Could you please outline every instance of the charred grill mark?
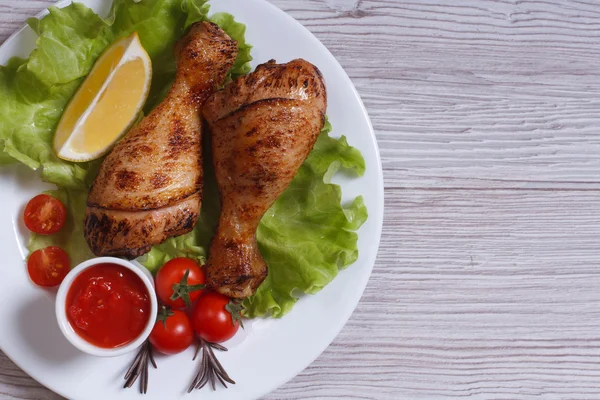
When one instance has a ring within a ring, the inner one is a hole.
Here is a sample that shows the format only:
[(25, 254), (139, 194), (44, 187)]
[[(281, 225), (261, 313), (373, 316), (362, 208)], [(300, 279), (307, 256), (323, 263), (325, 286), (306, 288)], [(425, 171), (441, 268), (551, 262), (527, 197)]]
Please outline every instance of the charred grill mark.
[(150, 181), (153, 189), (160, 189), (165, 187), (169, 185), (171, 181), (170, 177), (162, 173), (158, 172), (157, 172), (152, 175), (152, 177)]
[(200, 105), (204, 103), (208, 97), (212, 92), (212, 88), (214, 87), (213, 82), (206, 82), (197, 85), (190, 89), (189, 97), (190, 99), (190, 104)]
[(179, 164), (173, 161), (165, 161), (161, 169), (163, 173), (170, 173), (178, 169), (179, 165)]
[(241, 275), (236, 279), (235, 279), (233, 283), (237, 284), (241, 284), (247, 281), (252, 279), (253, 277), (254, 276), (246, 275)]
[[(156, 124), (152, 123), (151, 119), (145, 119), (144, 124), (140, 124), (135, 127), (135, 136), (131, 135), (126, 136), (124, 140), (127, 143), (136, 141), (152, 133), (156, 128)], [(153, 111), (151, 115), (158, 112), (159, 105), (155, 111)]]
[(84, 222), (84, 235), (89, 246), (93, 253), (97, 255), (117, 255), (134, 258), (146, 253), (154, 245), (160, 243), (168, 237), (184, 234), (192, 230), (198, 218), (199, 212), (199, 202), (197, 208), (193, 205), (171, 211), (166, 211), (161, 215), (162, 211), (158, 210), (144, 217), (138, 217), (135, 212), (125, 215), (116, 216), (111, 214), (111, 210), (107, 210), (99, 208), (87, 208)]
[(169, 133), (168, 141), (169, 149), (167, 154), (167, 158), (175, 158), (185, 151), (190, 149), (197, 144), (197, 140), (196, 140), (189, 135), (184, 128), (182, 121), (176, 117), (173, 117), (171, 124), (171, 130)]
[(246, 297), (261, 284), (267, 275), (267, 267), (258, 250), (255, 237), (251, 232), (247, 232), (234, 239), (218, 234), (211, 245), (209, 263), (207, 267), (207, 282), (208, 286), (230, 296), (237, 297)]
[(322, 76), (317, 67), (301, 59), (297, 59), (285, 64), (276, 64), (272, 62), (259, 65), (255, 72), (239, 78), (225, 88), (208, 99), (205, 110), (205, 116), (213, 122), (226, 116), (219, 112), (228, 114), (243, 106), (262, 99), (279, 97), (286, 98), (296, 98), (302, 100), (308, 100), (318, 105), (326, 103), (326, 91)]
[[(234, 57), (232, 56), (237, 55), (237, 53), (238, 47), (237, 42), (231, 41), (228, 41), (224, 42), (220, 42), (221, 46), (219, 48), (219, 54), (226, 59), (230, 59)], [(221, 64), (220, 65), (222, 69), (226, 69), (228, 70), (224, 72), (228, 72), (230, 66)]]
[(149, 226), (143, 225), (142, 224), (141, 231), (144, 236), (148, 236), (151, 232), (149, 228), (147, 227)]
[(255, 157), (260, 147), (256, 144), (249, 146), (246, 150), (251, 157)]
[(117, 203), (99, 204), (88, 199), (87, 206), (105, 210), (126, 211), (134, 212), (139, 211), (144, 211), (159, 210), (166, 207), (174, 205), (191, 197), (196, 195), (200, 200), (201, 196), (201, 188), (196, 185), (187, 189), (174, 190), (170, 192), (171, 196), (165, 199), (157, 199), (155, 194), (149, 195), (140, 195), (136, 197), (129, 196), (122, 199)]
[[(281, 142), (279, 138), (275, 135), (271, 135), (266, 138), (262, 141), (260, 141), (262, 145), (263, 145), (268, 148), (277, 148), (281, 147)], [(277, 133), (280, 134), (280, 132)]]
[(251, 294), (267, 275), (267, 269), (256, 244), (256, 226), (264, 214), (291, 181), (315, 142), (323, 123), (322, 116), (326, 107), (325, 88), (320, 73), (315, 67), (303, 60), (297, 60), (278, 66), (274, 61), (258, 66), (254, 73), (238, 79), (208, 100), (204, 109), (204, 115), (210, 126), (213, 160), (223, 211), (218, 230), (210, 250), (207, 271), (209, 285), (225, 295), (242, 298)]
[[(125, 151), (123, 152), (123, 156), (128, 158), (132, 160), (137, 160), (149, 156), (153, 153), (154, 149), (152, 146), (143, 143), (139, 144), (135, 141), (125, 146)], [(112, 164), (115, 165), (122, 164), (122, 160), (117, 160)]]
[[(204, 36), (204, 41), (192, 42), (188, 35), (179, 42), (178, 47), (183, 50), (180, 54), (178, 77), (189, 83), (191, 87), (186, 98), (188, 104), (197, 106), (203, 104), (217, 86), (221, 84), (226, 74), (233, 65), (237, 51), (237, 42), (222, 34), (220, 28), (209, 23), (205, 23), (202, 28), (198, 23), (193, 25), (190, 31), (198, 28), (206, 30), (209, 34)], [(199, 71), (202, 71), (201, 75), (204, 79), (198, 80)]]
[(173, 216), (169, 229), (165, 229), (165, 233), (171, 236), (179, 235), (184, 234), (192, 230), (198, 220), (199, 214), (196, 210), (192, 210), (187, 208), (183, 210), (179, 210), (177, 214)]
[(246, 137), (251, 137), (255, 135), (258, 131), (258, 128), (256, 127), (254, 127), (248, 131), (243, 135)]
[(263, 99), (247, 104), (241, 106), (235, 110), (224, 116), (220, 118), (216, 121), (212, 121), (213, 125), (230, 118), (235, 115), (239, 116), (233, 120), (235, 121), (230, 121), (230, 126), (226, 129), (231, 129), (241, 122), (237, 119), (244, 117), (242, 117), (247, 110), (264, 106), (277, 107), (281, 105), (289, 106), (298, 105), (302, 104), (300, 100), (289, 99), (285, 98), (269, 98), (267, 99)]
[(182, 229), (187, 230), (192, 230), (196, 222), (198, 215), (190, 213), (184, 221), (182, 225)]
[(240, 249), (240, 244), (232, 240), (229, 240), (225, 242), (224, 246), (227, 250), (232, 251), (239, 251)]
[(135, 172), (127, 170), (123, 170), (115, 172), (115, 185), (118, 190), (125, 191), (129, 191), (137, 189), (142, 180), (142, 178)]
[[(176, 48), (178, 69), (175, 81), (166, 99), (150, 114), (121, 140), (106, 159), (90, 193), (85, 220), (85, 237), (96, 255), (117, 255), (132, 258), (147, 252), (153, 245), (163, 242), (168, 237), (182, 234), (192, 230), (198, 218), (200, 206), (202, 185), (202, 164), (198, 107), (224, 80), (227, 72), (235, 61), (237, 43), (226, 35), (217, 25), (210, 23), (197, 23), (179, 42)], [(180, 175), (180, 171), (186, 174), (185, 184), (169, 187)]]
[[(261, 150), (276, 149), (280, 148), (282, 145), (281, 140), (275, 135), (271, 135), (264, 139), (260, 139), (256, 141), (253, 145), (249, 146), (246, 150), (250, 156), (255, 157)], [(276, 133), (280, 135), (280, 132)]]
[(141, 155), (146, 155), (151, 154), (154, 150), (152, 146), (145, 144), (140, 144), (135, 150)]
[(131, 259), (135, 258), (145, 253), (150, 249), (145, 246), (134, 248), (121, 247), (119, 248), (112, 248), (109, 252), (105, 251), (106, 247), (113, 247), (115, 243), (118, 243), (121, 236), (127, 236), (132, 228), (130, 222), (126, 219), (118, 221), (104, 214), (99, 217), (95, 212), (88, 212), (84, 220), (85, 235), (88, 245), (94, 254), (99, 255), (119, 255)]

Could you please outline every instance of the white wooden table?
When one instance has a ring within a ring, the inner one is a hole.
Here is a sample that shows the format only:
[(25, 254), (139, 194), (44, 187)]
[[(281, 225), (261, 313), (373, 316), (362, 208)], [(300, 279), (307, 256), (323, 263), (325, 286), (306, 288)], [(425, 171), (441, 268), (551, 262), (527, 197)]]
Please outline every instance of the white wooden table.
[[(384, 166), (386, 186), (385, 224), (379, 258), (363, 299), (346, 327), (326, 352), (297, 377), (266, 398), (271, 399), (333, 398), (337, 399), (492, 398), (600, 398), (600, 2), (551, 0), (529, 1), (272, 0), (304, 24), (333, 52), (351, 77), (365, 101), (376, 130)], [(0, 397), (22, 399), (53, 399), (58, 397), (40, 386), (0, 353)], [(0, 0), (0, 41), (53, 0)]]

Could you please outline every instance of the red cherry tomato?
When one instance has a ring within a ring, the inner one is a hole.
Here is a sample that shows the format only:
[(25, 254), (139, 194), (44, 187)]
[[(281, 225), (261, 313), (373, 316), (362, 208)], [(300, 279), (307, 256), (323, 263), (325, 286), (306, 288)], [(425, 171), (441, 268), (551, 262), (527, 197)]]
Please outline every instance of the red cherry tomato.
[(46, 235), (58, 232), (64, 225), (66, 218), (66, 209), (61, 201), (47, 194), (40, 194), (31, 199), (26, 206), (24, 212), (24, 222), (28, 229), (36, 233)]
[(231, 313), (225, 308), (230, 304), (230, 300), (227, 296), (214, 292), (206, 292), (198, 301), (192, 313), (192, 324), (197, 335), (208, 342), (219, 343), (223, 342), (233, 337), (238, 330), (240, 325), (238, 320), (234, 320)]
[(149, 340), (156, 350), (164, 354), (170, 355), (179, 353), (185, 350), (192, 344), (194, 337), (192, 326), (189, 318), (186, 313), (180, 310), (169, 310), (163, 307), (163, 311), (157, 320), (149, 337)]
[(157, 273), (155, 279), (156, 292), (159, 299), (162, 303), (173, 308), (182, 308), (190, 305), (201, 295), (205, 285), (205, 276), (201, 267), (193, 260), (186, 258), (176, 258), (167, 262)]
[(28, 272), (31, 279), (34, 283), (40, 286), (49, 287), (59, 285), (63, 280), (70, 270), (70, 263), (69, 258), (66, 252), (60, 248), (55, 246), (51, 246), (32, 252), (27, 262)]

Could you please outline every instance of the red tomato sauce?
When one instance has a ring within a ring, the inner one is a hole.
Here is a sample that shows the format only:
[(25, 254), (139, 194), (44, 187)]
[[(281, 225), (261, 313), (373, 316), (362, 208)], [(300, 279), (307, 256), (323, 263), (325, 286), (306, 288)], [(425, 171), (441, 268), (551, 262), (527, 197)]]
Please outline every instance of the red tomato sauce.
[(75, 278), (67, 294), (66, 305), (66, 312), (68, 320), (77, 334), (90, 343), (103, 348), (115, 348), (128, 344), (137, 338), (143, 331), (150, 317), (151, 306), (149, 293), (141, 279), (132, 271), (122, 266), (116, 264), (104, 263), (86, 269)]

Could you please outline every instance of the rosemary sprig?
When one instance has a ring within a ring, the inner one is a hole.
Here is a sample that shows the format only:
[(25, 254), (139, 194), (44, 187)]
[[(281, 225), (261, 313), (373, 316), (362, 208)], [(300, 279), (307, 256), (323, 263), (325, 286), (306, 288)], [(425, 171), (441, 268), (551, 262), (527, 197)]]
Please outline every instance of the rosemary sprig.
[(151, 363), (156, 370), (157, 366), (153, 356), (151, 343), (147, 340), (141, 347), (132, 364), (126, 373), (124, 378), (126, 381), (124, 388), (130, 388), (141, 375), (140, 386), (140, 393), (145, 394), (147, 393), (148, 385), (148, 364)]
[(225, 371), (223, 367), (216, 357), (213, 350), (214, 349), (221, 351), (227, 351), (227, 348), (219, 344), (208, 342), (201, 338), (199, 340), (193, 360), (195, 360), (201, 348), (202, 350), (202, 358), (199, 371), (188, 389), (188, 393), (192, 392), (195, 389), (201, 389), (209, 382), (212, 390), (216, 390), (216, 382), (217, 380), (227, 389), (227, 382), (234, 385), (235, 383)]

